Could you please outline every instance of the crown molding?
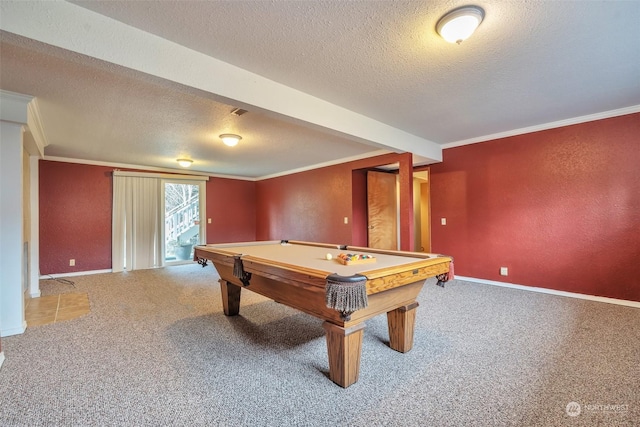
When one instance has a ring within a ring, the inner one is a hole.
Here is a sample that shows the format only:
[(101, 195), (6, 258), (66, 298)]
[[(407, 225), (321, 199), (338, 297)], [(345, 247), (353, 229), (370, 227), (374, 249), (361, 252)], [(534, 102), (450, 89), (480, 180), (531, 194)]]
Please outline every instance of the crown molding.
[(198, 171), (188, 172), (183, 169), (175, 169), (119, 163), (89, 160), (51, 156), (44, 156), (43, 160), (61, 162), (99, 166), (140, 170), (143, 171), (164, 172), (183, 175), (202, 176), (217, 178), (247, 181), (259, 181), (293, 174), (321, 168), (377, 156), (391, 153), (387, 150), (379, 150), (365, 154), (312, 165), (305, 167), (259, 177), (249, 177), (207, 173)]
[(262, 176), (255, 179), (257, 181), (269, 179), (293, 174), (335, 165), (364, 159), (378, 156), (391, 153), (391, 151), (387, 150), (375, 150), (377, 151), (367, 153), (360, 155), (344, 158), (299, 168), (281, 172), (269, 175)]
[(35, 142), (36, 149), (40, 158), (44, 157), (44, 149), (49, 143), (46, 136), (42, 122), (39, 106), (37, 98), (33, 98), (27, 106), (27, 117), (29, 130), (31, 133)]
[(468, 139), (445, 144), (442, 144), (442, 148), (444, 149), (467, 145), (514, 136), (541, 131), (604, 119), (640, 112), (640, 105), (633, 106), (577, 117), (519, 129), (478, 137)]
[(28, 123), (28, 117), (27, 110), (29, 102), (33, 100), (33, 96), (24, 95), (4, 90), (0, 90), (0, 120), (24, 125)]
[(234, 176), (229, 175), (217, 174), (195, 171), (186, 171), (182, 169), (165, 168), (121, 163), (69, 158), (53, 156), (44, 156), (43, 160), (59, 162), (110, 167), (117, 168), (132, 169), (142, 171), (162, 172), (166, 173), (204, 177), (219, 178), (240, 180), (255, 181), (255, 178)]

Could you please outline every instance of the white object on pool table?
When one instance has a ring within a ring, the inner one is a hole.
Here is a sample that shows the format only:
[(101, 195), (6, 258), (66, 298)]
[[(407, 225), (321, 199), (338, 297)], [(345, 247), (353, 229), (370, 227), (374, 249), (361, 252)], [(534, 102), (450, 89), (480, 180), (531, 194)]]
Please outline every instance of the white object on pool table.
[(332, 258), (332, 257), (331, 253), (327, 253), (326, 256), (325, 256), (327, 260), (331, 260)]

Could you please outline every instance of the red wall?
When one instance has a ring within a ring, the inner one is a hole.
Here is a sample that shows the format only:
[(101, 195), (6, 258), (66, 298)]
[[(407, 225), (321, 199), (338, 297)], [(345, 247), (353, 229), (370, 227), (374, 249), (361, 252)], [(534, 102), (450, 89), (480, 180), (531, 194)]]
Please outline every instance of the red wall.
[[(42, 275), (50, 274), (107, 269), (111, 269), (111, 254), (112, 168), (69, 163), (46, 161), (39, 161), (39, 171), (40, 271)], [(69, 259), (76, 259), (75, 267), (69, 266)]]
[(343, 164), (265, 180), (257, 182), (257, 197), (256, 201), (257, 221), (257, 240), (272, 240), (287, 239), (346, 244), (351, 242), (351, 225), (343, 222), (345, 216), (351, 220), (352, 203), (351, 198), (351, 168)]
[(207, 218), (211, 218), (211, 224), (207, 224), (207, 243), (223, 243), (245, 241), (252, 241), (256, 239), (256, 211), (255, 207), (256, 191), (256, 182), (217, 178), (212, 178), (207, 182), (206, 199)]
[[(640, 114), (629, 115), (444, 150), (444, 161), (431, 167), (432, 251), (453, 255), (458, 275), (587, 294), (640, 301)], [(498, 275), (501, 265), (509, 268), (509, 277)], [(439, 225), (442, 217), (447, 219), (447, 226)]]
[[(366, 234), (366, 222), (362, 223), (362, 211), (366, 206), (361, 206), (362, 200), (352, 200), (352, 171), (395, 163), (407, 160), (406, 154), (389, 154), (356, 161), (279, 177), (257, 182), (256, 193), (257, 230), (256, 235), (258, 240), (277, 240), (282, 239), (301, 240), (341, 244), (362, 244), (361, 240)], [(356, 185), (362, 187), (362, 180), (356, 176)], [(344, 217), (348, 217), (349, 224), (344, 224)], [(355, 222), (352, 216), (355, 210)]]
[[(113, 167), (107, 167), (41, 160), (39, 164), (40, 242), (40, 271), (42, 275), (111, 269), (112, 189), (112, 177)], [(206, 183), (207, 205), (207, 218), (212, 218), (212, 223), (207, 225), (207, 242), (255, 241), (255, 183), (230, 179), (212, 178)], [(75, 267), (69, 266), (69, 259), (76, 259)]]
[[(457, 275), (629, 300), (640, 301), (640, 175), (640, 113), (444, 150), (444, 162), (431, 166), (432, 251), (455, 256)], [(363, 185), (354, 171), (397, 162), (400, 156), (392, 154), (256, 182), (212, 178), (207, 185), (207, 217), (213, 220), (207, 227), (208, 242), (287, 239), (359, 244), (366, 234), (362, 200), (353, 199), (354, 192)], [(111, 168), (40, 161), (40, 253), (42, 274), (107, 269), (111, 266)], [(498, 276), (501, 265), (509, 268), (509, 277)], [(76, 268), (68, 267), (69, 258), (76, 258)], [(440, 226), (441, 217), (447, 218), (447, 226)], [(345, 216), (349, 218), (349, 224), (342, 223)]]

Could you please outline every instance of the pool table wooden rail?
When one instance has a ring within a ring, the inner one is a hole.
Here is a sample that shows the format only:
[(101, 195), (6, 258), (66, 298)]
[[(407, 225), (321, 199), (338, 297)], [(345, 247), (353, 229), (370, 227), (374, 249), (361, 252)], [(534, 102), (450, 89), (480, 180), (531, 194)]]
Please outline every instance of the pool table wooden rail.
[[(367, 294), (370, 295), (420, 280), (424, 280), (449, 271), (450, 257), (431, 257), (425, 254), (407, 252), (379, 250), (375, 249), (350, 246), (343, 250), (396, 255), (403, 254), (416, 258), (422, 257), (424, 259), (401, 265), (363, 271), (359, 273), (367, 278)], [(313, 284), (324, 288), (326, 284), (325, 278), (332, 271), (320, 270), (249, 255), (241, 255), (245, 271), (250, 272), (254, 271), (269, 274), (275, 279), (280, 278), (284, 280), (290, 279), (295, 281), (302, 275)], [(233, 266), (233, 257), (238, 255), (236, 251), (198, 246), (195, 251), (194, 258), (206, 258), (214, 262)], [(319, 246), (335, 249), (337, 245), (321, 244)], [(307, 242), (289, 241), (293, 244), (299, 244), (312, 245)], [(290, 272), (293, 274), (283, 274), (283, 272)], [(370, 268), (376, 266), (368, 264)], [(321, 280), (311, 280), (316, 278)]]

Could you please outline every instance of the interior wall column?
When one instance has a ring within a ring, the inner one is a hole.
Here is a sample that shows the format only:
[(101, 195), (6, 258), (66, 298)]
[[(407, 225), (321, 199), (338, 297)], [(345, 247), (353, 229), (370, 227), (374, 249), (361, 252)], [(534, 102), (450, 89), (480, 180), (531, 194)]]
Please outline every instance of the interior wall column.
[(23, 268), (23, 158), (24, 149), (23, 138), (28, 120), (28, 103), (34, 98), (5, 91), (0, 91), (0, 239), (1, 243), (0, 248), (0, 336), (9, 336), (23, 333), (26, 328), (24, 313)]
[(399, 184), (400, 206), (400, 249), (407, 251), (415, 251), (414, 221), (413, 194), (413, 155), (410, 153), (404, 153), (399, 156)]
[(39, 284), (40, 277), (39, 258), (39, 165), (40, 155), (32, 155), (29, 157), (30, 167), (30, 193), (29, 191), (31, 216), (30, 227), (29, 262), (29, 272), (30, 276), (28, 293), (31, 298), (37, 298), (41, 296), (41, 292)]
[(26, 326), (24, 315), (24, 296), (22, 288), (22, 276), (23, 232), (22, 168), (23, 142), (22, 144), (23, 125), (4, 121), (0, 121), (0, 239), (2, 243), (0, 247), (0, 336), (6, 336), (24, 333)]

